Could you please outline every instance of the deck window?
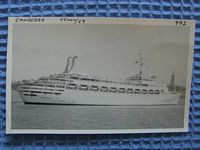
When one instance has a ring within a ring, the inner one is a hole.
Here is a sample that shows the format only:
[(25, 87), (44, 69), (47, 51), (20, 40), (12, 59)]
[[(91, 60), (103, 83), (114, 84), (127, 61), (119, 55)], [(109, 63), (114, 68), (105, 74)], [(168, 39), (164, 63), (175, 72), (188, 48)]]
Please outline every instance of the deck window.
[(96, 79), (90, 79), (91, 81), (100, 82), (100, 80)]
[(134, 92), (134, 94), (140, 94), (140, 89), (135, 89)]
[(87, 78), (80, 78), (80, 80), (85, 81), (89, 81), (91, 79)]
[(125, 93), (125, 89), (123, 88), (119, 88), (118, 91), (118, 93)]
[(78, 80), (79, 78), (75, 76), (71, 76), (70, 79), (73, 79)]
[(57, 85), (56, 87), (60, 88), (64, 88), (66, 86)]
[(100, 89), (100, 91), (104, 92), (108, 92), (108, 87), (104, 86), (103, 85)]
[(53, 93), (56, 95), (61, 95), (61, 93)]
[(154, 93), (152, 89), (150, 89), (148, 93), (151, 94), (153, 94)]
[(126, 90), (126, 93), (131, 94), (133, 93), (133, 89), (129, 88)]
[(29, 92), (29, 90), (21, 90), (21, 92)]
[(86, 85), (81, 85), (77, 88), (80, 90), (84, 90), (84, 91), (88, 90), (88, 86)]
[(48, 91), (53, 91), (55, 89), (51, 89), (47, 88), (48, 89), (42, 89)]
[(54, 94), (51, 92), (43, 92), (43, 94)]
[(117, 91), (117, 88), (115, 87), (111, 87), (109, 90), (109, 92), (114, 93), (118, 92)]
[(143, 94), (147, 94), (147, 90), (145, 89), (144, 89), (140, 92)]
[(59, 91), (63, 92), (65, 90), (59, 89), (55, 89), (55, 91)]
[(38, 96), (35, 94), (24, 94), (24, 96)]
[(66, 89), (77, 89), (77, 85), (75, 84), (69, 83), (68, 85), (67, 83)]
[(99, 89), (99, 87), (94, 85), (90, 86), (89, 90), (94, 91), (98, 91)]
[(33, 90), (31, 89), (36, 90), (42, 90), (43, 88), (32, 87), (29, 89)]
[(155, 90), (155, 94), (160, 94), (160, 91), (159, 90)]
[(40, 91), (29, 91), (32, 93), (43, 93)]

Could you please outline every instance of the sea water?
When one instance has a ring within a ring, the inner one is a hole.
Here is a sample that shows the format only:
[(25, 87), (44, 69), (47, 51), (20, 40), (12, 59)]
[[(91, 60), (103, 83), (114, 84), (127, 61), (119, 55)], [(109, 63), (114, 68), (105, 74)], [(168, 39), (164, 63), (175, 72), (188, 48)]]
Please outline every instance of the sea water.
[(13, 91), (12, 90), (11, 116), (11, 128), (14, 129), (77, 129), (140, 129), (175, 128), (183, 128), (184, 112), (184, 99), (180, 99), (179, 104), (175, 105), (151, 106), (96, 106), (56, 105), (50, 105), (28, 104), (24, 104), (17, 92)]

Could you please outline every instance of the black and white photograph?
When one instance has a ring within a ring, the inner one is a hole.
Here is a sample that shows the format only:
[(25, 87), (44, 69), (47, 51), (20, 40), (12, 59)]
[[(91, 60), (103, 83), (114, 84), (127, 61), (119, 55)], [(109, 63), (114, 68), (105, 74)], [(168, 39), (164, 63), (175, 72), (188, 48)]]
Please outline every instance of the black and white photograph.
[(192, 69), (194, 34), (195, 21), (183, 20), (130, 19), (114, 18), (40, 18), (20, 18), (14, 17), (9, 19), (7, 72), (6, 99), (7, 112), (6, 125), (6, 132), (11, 134), (14, 133), (56, 133), (60, 134), (95, 133), (142, 133), (165, 132), (188, 132), (189, 109)]

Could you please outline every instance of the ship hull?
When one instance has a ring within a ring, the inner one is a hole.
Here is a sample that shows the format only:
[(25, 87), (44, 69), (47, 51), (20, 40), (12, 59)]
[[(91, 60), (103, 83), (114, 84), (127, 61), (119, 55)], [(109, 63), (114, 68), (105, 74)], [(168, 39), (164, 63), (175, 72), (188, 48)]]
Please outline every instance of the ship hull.
[(21, 93), (20, 94), (21, 98), (23, 99), (24, 103), (31, 103), (52, 104), (56, 104), (77, 105), (162, 105), (177, 104), (179, 100), (181, 94), (179, 93), (174, 94), (170, 93), (164, 94), (121, 94), (119, 93), (115, 94), (111, 93), (107, 93), (101, 92), (103, 93), (96, 92), (80, 91), (68, 90), (59, 95), (54, 95), (42, 94), (37, 94), (37, 96), (26, 96)]

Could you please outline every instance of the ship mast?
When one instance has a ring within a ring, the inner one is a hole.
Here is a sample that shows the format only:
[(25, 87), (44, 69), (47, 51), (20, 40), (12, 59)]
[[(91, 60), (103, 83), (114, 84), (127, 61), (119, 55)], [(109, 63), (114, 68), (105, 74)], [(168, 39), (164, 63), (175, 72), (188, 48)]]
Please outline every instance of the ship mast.
[(143, 58), (141, 57), (141, 53), (137, 54), (139, 55), (139, 61), (134, 62), (139, 64), (139, 82), (141, 85), (142, 81), (142, 72), (143, 62)]
[(175, 93), (175, 89), (176, 91), (175, 86), (175, 72), (173, 71), (171, 75), (171, 84), (170, 82), (172, 89), (173, 93)]
[(140, 83), (142, 80), (142, 70), (143, 62), (143, 58), (141, 57), (141, 53), (139, 53), (140, 59), (139, 57), (140, 63), (139, 61), (140, 69)]

